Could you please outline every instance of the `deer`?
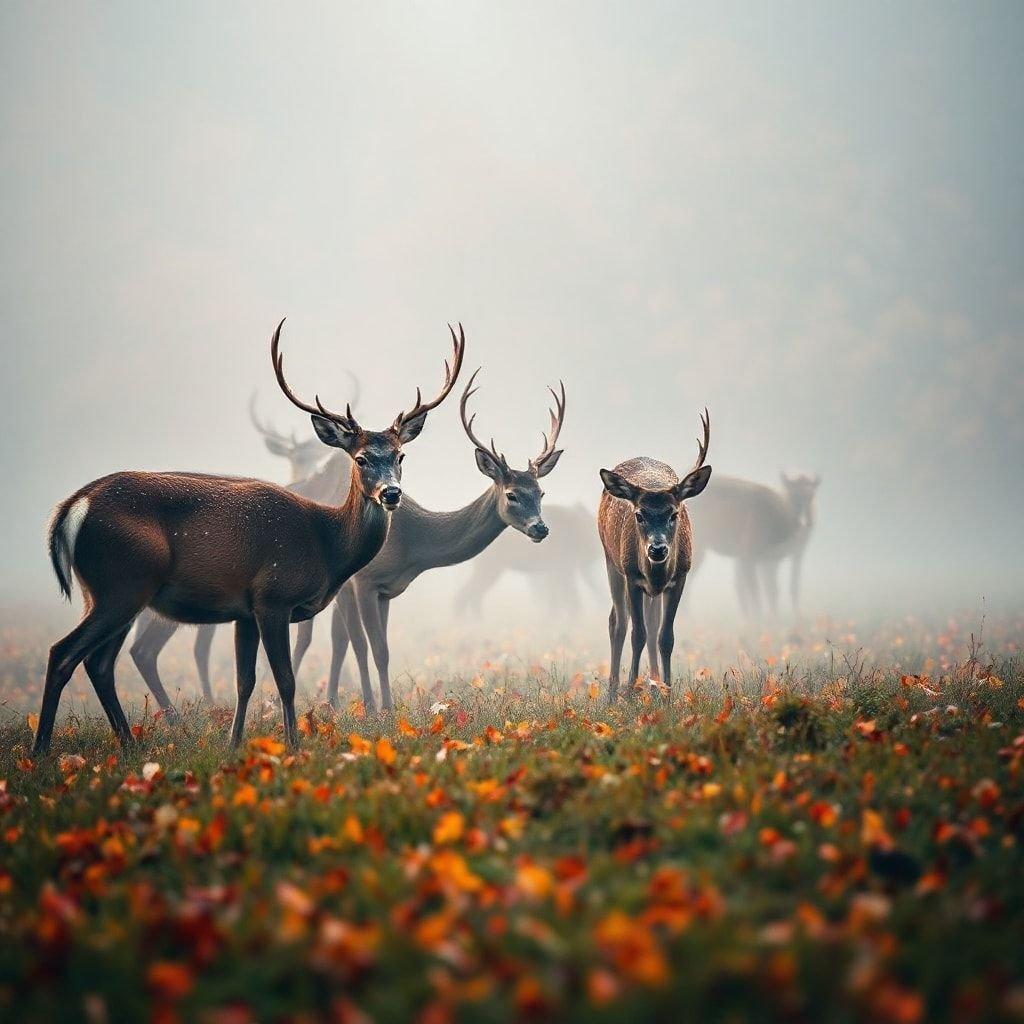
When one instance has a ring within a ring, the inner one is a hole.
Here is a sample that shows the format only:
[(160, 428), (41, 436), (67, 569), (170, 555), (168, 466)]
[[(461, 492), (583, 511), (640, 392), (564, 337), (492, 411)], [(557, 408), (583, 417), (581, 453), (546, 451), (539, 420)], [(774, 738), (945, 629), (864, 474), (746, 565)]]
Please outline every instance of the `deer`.
[(816, 522), (816, 496), (820, 481), (818, 474), (781, 472), (779, 489), (733, 477), (715, 477), (693, 518), (700, 542), (693, 570), (698, 569), (705, 552), (711, 551), (735, 560), (735, 583), (741, 611), (746, 618), (760, 615), (759, 570), (771, 614), (778, 612), (778, 566), (787, 558), (791, 560), (790, 597), (793, 612), (799, 615), (802, 559)]
[(468, 402), (476, 392), (477, 370), (471, 377), (460, 399), (460, 416), (464, 430), (473, 446), (477, 468), (491, 482), (480, 496), (459, 510), (440, 512), (426, 509), (407, 495), (392, 519), (391, 531), (379, 555), (340, 590), (332, 617), (333, 656), (328, 686), (328, 701), (337, 706), (338, 676), (349, 641), (352, 645), (358, 665), (364, 704), (372, 704), (373, 698), (367, 658), (367, 638), (379, 678), (382, 708), (393, 708), (389, 669), (388, 623), (391, 601), (402, 595), (416, 578), (430, 569), (454, 565), (475, 558), (509, 527), (539, 544), (550, 534), (542, 514), (543, 492), (538, 482), (555, 468), (563, 452), (556, 447), (565, 416), (565, 387), (559, 381), (559, 393), (549, 387), (554, 403), (541, 451), (523, 470), (513, 469), (493, 442), (486, 446), (473, 431), (476, 414), (467, 417)]
[[(257, 393), (253, 391), (248, 408), (250, 420), (262, 437), (269, 452), (288, 459), (290, 472), (288, 488), (305, 497), (329, 504), (339, 504), (347, 497), (349, 456), (341, 449), (330, 454), (317, 435), (301, 442), (293, 431), (290, 437), (277, 431), (272, 425), (261, 420), (257, 412)], [(135, 635), (129, 652), (136, 667), (167, 720), (176, 720), (177, 714), (159, 676), (158, 659), (163, 650), (180, 625), (147, 609), (141, 613), (136, 621)], [(193, 651), (203, 699), (208, 705), (213, 703), (209, 666), (211, 648), (216, 628), (215, 624), (200, 624), (196, 630)], [(349, 404), (355, 410), (358, 406), (360, 391), (359, 380), (350, 372), (354, 395)]]
[(694, 465), (681, 480), (668, 464), (646, 457), (633, 458), (599, 472), (603, 485), (597, 516), (598, 532), (605, 554), (612, 604), (609, 620), (610, 656), (608, 702), (614, 704), (618, 696), (620, 668), (628, 615), (632, 641), (629, 692), (635, 696), (641, 655), (646, 644), (645, 598), (661, 604), (661, 623), (657, 638), (664, 685), (671, 687), (671, 659), (674, 646), (674, 622), (692, 560), (692, 528), (684, 502), (702, 493), (711, 477), (711, 466), (705, 464), (710, 440), (710, 419), (706, 408), (702, 417), (703, 440), (698, 439), (698, 455)]
[(572, 505), (550, 505), (545, 507), (545, 520), (551, 529), (551, 535), (542, 552), (518, 545), (512, 535), (505, 534), (472, 561), (472, 574), (455, 596), (454, 607), (457, 615), (480, 614), (484, 598), (506, 573), (524, 575), (544, 615), (572, 615), (580, 608), (580, 583), (603, 601), (603, 591), (599, 588), (595, 573), (603, 554), (593, 535), (594, 514), (581, 501)]
[(293, 405), (309, 414), (318, 437), (325, 445), (345, 451), (352, 459), (348, 496), (341, 506), (325, 505), (265, 481), (185, 472), (116, 472), (85, 485), (57, 506), (49, 528), (49, 555), (63, 596), (70, 600), (73, 575), (86, 597), (82, 621), (50, 649), (33, 753), (48, 752), (60, 697), (75, 668), (82, 662), (118, 741), (130, 747), (133, 738), (115, 689), (114, 663), (133, 620), (145, 607), (179, 623), (235, 623), (236, 703), (229, 737), (233, 747), (241, 742), (249, 700), (255, 687), (257, 650), (262, 640), (282, 704), (285, 739), (292, 749), (298, 742), (294, 703), (295, 683), (290, 661), (289, 623), (312, 617), (325, 607), (347, 580), (379, 552), (387, 537), (391, 516), (401, 506), (403, 447), (420, 435), (428, 416), (453, 390), (463, 363), (465, 336), (449, 326), (454, 350), (440, 391), (427, 403), (417, 388), (415, 404), (380, 432), (363, 429), (348, 406), (343, 414), (329, 410), (316, 394), (313, 405), (298, 397), (285, 379), (280, 342), (283, 319), (272, 336), (270, 350), (278, 386)]
[[(159, 675), (158, 660), (163, 649), (177, 631), (181, 623), (163, 617), (147, 608), (138, 616), (134, 639), (129, 652), (136, 667), (168, 722), (175, 720), (178, 716)], [(288, 489), (301, 496), (329, 505), (340, 505), (348, 495), (350, 458), (345, 452), (339, 450), (330, 455), (320, 468), (304, 479), (288, 485)], [(203, 699), (208, 705), (213, 703), (209, 666), (210, 650), (217, 625), (208, 623), (197, 625), (194, 647), (194, 656)], [(318, 438), (316, 444), (323, 446)]]

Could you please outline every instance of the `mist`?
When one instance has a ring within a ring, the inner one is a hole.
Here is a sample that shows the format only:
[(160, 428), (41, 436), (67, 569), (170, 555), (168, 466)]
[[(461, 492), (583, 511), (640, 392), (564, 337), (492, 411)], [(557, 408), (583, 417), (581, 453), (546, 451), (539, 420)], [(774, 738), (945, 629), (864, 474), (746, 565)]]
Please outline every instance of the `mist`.
[[(343, 408), (358, 376), (360, 419), (375, 430), (440, 383), (450, 321), (465, 324), (467, 373), (481, 364), (477, 427), (521, 469), (540, 449), (550, 385), (564, 379), (568, 398), (561, 464), (544, 482), (547, 503), (598, 505), (600, 468), (645, 453), (685, 471), (694, 458), (701, 409), (710, 408), (713, 470), (775, 486), (783, 468), (820, 473), (818, 522), (805, 562), (807, 608), (820, 613), (1019, 606), (1024, 429), (1024, 197), (1020, 127), (1024, 120), (1024, 12), (1017, 3), (887, 5), (467, 4), (396, 5), (6, 4), (0, 12), (0, 295), (3, 307), (0, 602), (60, 608), (43, 538), (51, 507), (82, 484), (116, 469), (187, 469), (286, 480), (287, 465), (267, 451), (245, 412), (254, 390), (264, 418), (308, 436), (310, 422), (279, 393), (270, 365), (269, 336), (281, 317), (288, 378), (300, 393)], [(458, 508), (486, 488), (451, 398), (408, 449), (403, 486), (428, 508)], [(451, 597), (469, 569), (434, 572), (416, 583), (394, 621), (451, 620)], [(711, 558), (684, 607), (684, 617), (734, 613), (729, 565)], [(512, 580), (490, 605), (508, 623), (538, 624), (529, 589)], [(599, 637), (607, 604), (585, 595), (586, 625)]]

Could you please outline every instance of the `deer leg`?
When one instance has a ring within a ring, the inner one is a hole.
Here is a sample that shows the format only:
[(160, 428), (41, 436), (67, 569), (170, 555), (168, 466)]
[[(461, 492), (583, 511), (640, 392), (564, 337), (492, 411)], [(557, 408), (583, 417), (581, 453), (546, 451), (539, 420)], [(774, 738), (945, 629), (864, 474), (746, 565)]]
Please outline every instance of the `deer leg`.
[(344, 614), (344, 619), (351, 645), (357, 662), (365, 711), (368, 715), (375, 713), (376, 704), (370, 679), (367, 654), (368, 648), (362, 620), (352, 584), (346, 584), (339, 593), (338, 602)]
[(610, 660), (608, 702), (613, 703), (617, 700), (622, 652), (626, 633), (626, 586), (624, 578), (610, 560), (607, 560), (607, 571), (612, 601), (612, 605), (609, 617)]
[(646, 643), (646, 626), (644, 618), (644, 593), (638, 586), (629, 586), (627, 593), (631, 626), (631, 664), (629, 680), (629, 693), (634, 698), (637, 693), (637, 683), (640, 674), (639, 669), (641, 657)]
[(129, 651), (136, 667), (169, 722), (177, 718), (177, 714), (163, 685), (158, 670), (158, 659), (161, 652), (178, 628), (177, 623), (154, 614), (147, 617), (140, 617), (133, 643)]
[(38, 724), (32, 750), (33, 756), (48, 753), (59, 700), (63, 690), (77, 666), (93, 651), (127, 628), (141, 609), (140, 607), (116, 610), (95, 605), (74, 629), (51, 647), (49, 657)]
[(194, 645), (194, 655), (204, 700), (209, 704), (213, 703), (209, 666), (211, 648), (216, 628), (214, 624), (202, 624), (197, 629)]
[(235, 626), (236, 700), (235, 711), (230, 733), (230, 740), (232, 747), (237, 747), (243, 735), (248, 704), (256, 684), (256, 663), (260, 638), (259, 629), (255, 620), (251, 618), (237, 619)]
[(482, 613), (482, 601), (487, 593), (494, 585), (503, 573), (502, 568), (492, 573), (482, 561), (474, 561), (471, 577), (457, 593), (455, 599), (455, 607), (457, 612), (461, 614), (468, 612), (478, 616)]
[(790, 594), (793, 613), (798, 617), (800, 613), (800, 597), (801, 575), (803, 552), (799, 551), (798, 553), (794, 554), (791, 561), (790, 578)]
[(677, 585), (666, 591), (662, 599), (663, 605), (662, 617), (658, 640), (658, 646), (661, 657), (662, 667), (662, 681), (671, 689), (672, 681), (671, 659), (675, 641), (674, 632), (674, 622), (683, 593), (686, 579), (685, 574), (679, 581)]
[(292, 667), (293, 675), (297, 676), (303, 659), (311, 643), (313, 632), (313, 617), (298, 623), (296, 630), (296, 636), (292, 659)]
[(387, 599), (376, 593), (357, 588), (356, 593), (360, 616), (368, 638), (378, 673), (381, 692), (381, 706), (383, 711), (390, 711), (393, 706), (389, 675), (389, 651), (384, 607), (387, 603)]
[(756, 570), (755, 563), (742, 559), (737, 559), (735, 567), (737, 593), (742, 613), (747, 620), (756, 617), (759, 611)]
[(644, 601), (647, 638), (647, 651), (651, 680), (660, 680), (661, 675), (659, 667), (657, 641), (662, 615), (662, 597), (645, 597)]
[(767, 607), (770, 615), (774, 618), (778, 612), (778, 562), (773, 562), (764, 563), (761, 567), (761, 577), (765, 594)]
[(337, 597), (332, 610), (331, 630), (332, 652), (328, 681), (328, 701), (333, 708), (337, 709), (339, 680), (341, 671), (347, 652), (349, 644), (349, 636), (343, 612)]
[(296, 689), (290, 654), (290, 611), (264, 610), (256, 612), (260, 635), (281, 700), (286, 742), (291, 749), (299, 744), (294, 704)]
[(127, 720), (118, 698), (115, 687), (114, 668), (117, 656), (124, 642), (130, 627), (126, 627), (102, 645), (93, 649), (84, 660), (84, 666), (114, 732), (122, 746), (130, 746), (133, 742), (133, 737)]

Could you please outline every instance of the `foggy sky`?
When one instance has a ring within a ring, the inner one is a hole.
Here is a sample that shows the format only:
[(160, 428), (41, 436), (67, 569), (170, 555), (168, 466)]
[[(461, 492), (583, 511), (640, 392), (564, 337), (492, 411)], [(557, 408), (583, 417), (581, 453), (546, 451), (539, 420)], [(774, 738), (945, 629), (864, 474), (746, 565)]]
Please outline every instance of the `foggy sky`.
[[(521, 466), (539, 449), (547, 385), (563, 377), (569, 396), (561, 465), (544, 483), (549, 502), (598, 501), (598, 468), (644, 453), (685, 469), (694, 457), (699, 410), (711, 408), (714, 469), (773, 483), (782, 468), (811, 468), (823, 475), (818, 528), (806, 564), (816, 602), (898, 595), (965, 602), (1020, 595), (1024, 441), (1024, 143), (1024, 9), (1018, 4), (377, 3), (372, 5), (133, 3), (5, 3), (0, 9), (0, 287), (3, 325), (0, 599), (58, 600), (42, 538), (51, 506), (82, 484), (115, 468), (191, 469), (284, 479), (286, 466), (264, 450), (244, 411), (255, 387), (265, 416), (305, 432), (309, 423), (276, 391), (267, 348), (272, 327), (287, 314), (283, 348), (292, 386), (335, 407), (349, 399), (347, 369), (362, 379), (361, 420), (376, 430), (440, 380), (449, 320), (467, 327), (467, 370), (484, 363), (477, 426)], [(406, 459), (406, 489), (432, 508), (457, 507), (484, 489), (452, 399), (433, 414)]]

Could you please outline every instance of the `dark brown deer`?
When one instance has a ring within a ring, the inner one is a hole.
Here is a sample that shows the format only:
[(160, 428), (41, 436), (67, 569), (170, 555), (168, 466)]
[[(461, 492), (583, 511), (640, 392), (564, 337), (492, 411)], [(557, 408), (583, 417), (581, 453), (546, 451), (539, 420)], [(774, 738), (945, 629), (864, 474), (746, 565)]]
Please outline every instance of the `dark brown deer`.
[(283, 319), (272, 337), (271, 355), (279, 387), (294, 405), (310, 414), (320, 441), (349, 453), (353, 460), (348, 498), (340, 507), (323, 505), (263, 481), (188, 473), (116, 472), (81, 488), (58, 506), (49, 529), (50, 556), (62, 591), (69, 598), (73, 571), (86, 595), (86, 612), (79, 625), (51, 648), (34, 751), (39, 754), (49, 749), (60, 694), (77, 665), (82, 662), (120, 742), (129, 744), (132, 736), (115, 690), (114, 662), (133, 620), (146, 606), (179, 623), (235, 622), (237, 701), (230, 737), (234, 745), (241, 740), (248, 703), (254, 687), (257, 650), (262, 639), (281, 699), (286, 737), (291, 746), (297, 742), (294, 702), (295, 685), (289, 655), (289, 623), (312, 617), (328, 604), (348, 578), (374, 558), (386, 539), (391, 515), (400, 506), (402, 447), (420, 434), (427, 416), (452, 391), (462, 365), (465, 335), (452, 332), (453, 358), (437, 397), (425, 404), (418, 389), (415, 406), (382, 431), (363, 430), (348, 408), (343, 415), (326, 409), (317, 395), (313, 406), (297, 398), (285, 380), (279, 345)]
[(467, 403), (474, 393), (475, 372), (461, 397), (460, 412), (464, 430), (475, 447), (476, 465), (492, 483), (479, 497), (461, 509), (445, 513), (425, 509), (407, 496), (393, 517), (390, 534), (379, 555), (347, 583), (339, 593), (332, 622), (332, 636), (335, 647), (328, 687), (329, 700), (336, 705), (338, 678), (347, 643), (351, 642), (359, 668), (364, 702), (372, 705), (373, 698), (366, 652), (365, 630), (378, 672), (383, 708), (392, 707), (389, 669), (388, 620), (391, 600), (403, 594), (412, 582), (424, 572), (437, 567), (454, 565), (476, 557), (510, 526), (538, 544), (549, 535), (542, 514), (543, 493), (538, 481), (553, 470), (563, 452), (556, 447), (565, 414), (565, 390), (551, 391), (555, 403), (541, 453), (523, 470), (514, 470), (493, 443), (486, 447), (473, 432), (474, 415), (467, 418)]
[(674, 645), (674, 621), (692, 559), (692, 532), (684, 501), (702, 493), (711, 475), (711, 466), (705, 465), (710, 437), (710, 420), (706, 409), (702, 418), (703, 440), (698, 442), (698, 457), (694, 466), (681, 480), (669, 465), (643, 456), (622, 462), (612, 470), (602, 469), (600, 473), (604, 486), (598, 510), (598, 530), (605, 553), (612, 603), (609, 624), (610, 645), (609, 702), (617, 700), (622, 651), (625, 639), (627, 610), (631, 627), (632, 653), (628, 688), (633, 696), (639, 675), (640, 660), (646, 640), (644, 597), (662, 601), (662, 621), (658, 639), (664, 683), (671, 685), (671, 657)]
[[(158, 663), (161, 652), (180, 627), (180, 623), (160, 616), (151, 609), (145, 609), (137, 618), (134, 639), (130, 648), (130, 655), (144, 681), (169, 721), (178, 716), (160, 678)], [(288, 489), (301, 496), (329, 505), (340, 505), (348, 495), (351, 458), (341, 450), (332, 453), (322, 466), (304, 480), (288, 485)], [(213, 702), (209, 665), (211, 645), (217, 628), (216, 624), (201, 624), (197, 626), (194, 644), (194, 656), (204, 701)], [(317, 438), (315, 443), (323, 450), (323, 444)], [(305, 624), (301, 622), (297, 628), (301, 631)]]
[[(290, 470), (289, 489), (312, 500), (333, 505), (341, 505), (348, 493), (350, 457), (343, 451), (330, 452), (315, 434), (307, 440), (301, 442), (293, 431), (289, 438), (258, 416), (254, 390), (248, 408), (251, 421), (271, 453), (287, 459)], [(147, 608), (137, 617), (133, 641), (129, 652), (138, 671), (168, 720), (176, 719), (176, 712), (164, 687), (159, 672), (159, 656), (179, 627), (179, 623), (164, 618)], [(212, 642), (217, 628), (215, 624), (201, 624), (196, 629), (193, 651), (203, 699), (209, 704), (213, 701), (209, 667)], [(360, 391), (358, 379), (350, 372), (354, 395), (348, 406), (357, 410)]]

